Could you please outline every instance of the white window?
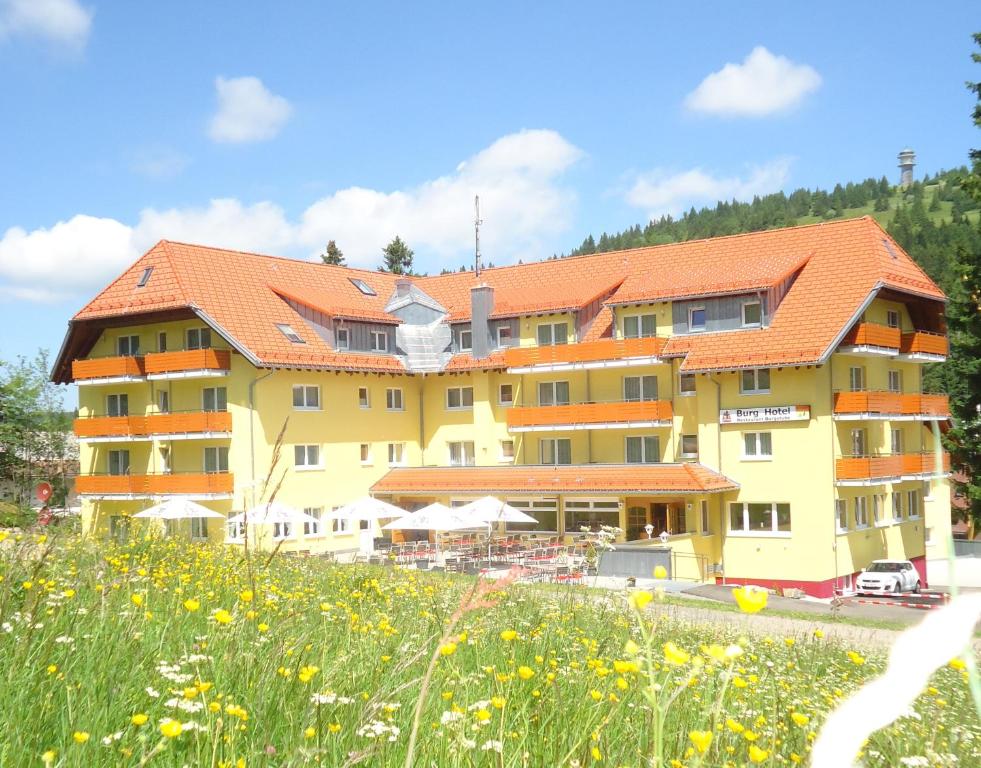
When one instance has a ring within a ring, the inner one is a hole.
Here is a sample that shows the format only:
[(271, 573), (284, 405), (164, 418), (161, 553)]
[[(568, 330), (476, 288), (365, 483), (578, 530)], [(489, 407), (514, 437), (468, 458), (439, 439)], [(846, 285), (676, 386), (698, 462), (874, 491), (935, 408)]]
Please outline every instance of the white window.
[(387, 332), (383, 331), (372, 330), (370, 333), (370, 349), (373, 351), (386, 352), (388, 349), (388, 336)]
[(461, 330), (459, 334), (459, 349), (462, 351), (468, 351), (472, 350), (472, 330)]
[(698, 454), (698, 440), (697, 435), (690, 434), (688, 435), (682, 435), (680, 441), (680, 456), (683, 458), (696, 458)]
[(696, 393), (696, 375), (692, 373), (681, 373), (679, 377), (679, 394), (682, 396), (694, 396)]
[(568, 499), (564, 500), (565, 530), (570, 533), (578, 533), (585, 529), (593, 531), (599, 530), (603, 526), (615, 527), (619, 526), (620, 508), (620, 502), (616, 500), (602, 499)]
[(836, 530), (840, 533), (847, 531), (848, 527), (848, 522), (847, 499), (835, 499), (835, 508)]
[(293, 537), (293, 522), (275, 522), (273, 525), (273, 540), (285, 540)]
[(899, 521), (903, 520), (903, 503), (902, 505), (903, 496), (901, 492), (894, 492), (892, 495), (892, 512), (894, 521)]
[(360, 443), (360, 463), (363, 465), (368, 465), (372, 464), (372, 460), (371, 443)]
[(117, 338), (117, 355), (122, 356), (135, 356), (139, 355), (140, 349), (140, 340), (138, 335), (129, 335), (125, 336), (121, 336)]
[(791, 530), (791, 520), (790, 505), (785, 503), (730, 503), (730, 530), (737, 533), (770, 534), (789, 534)]
[(294, 385), (292, 388), (292, 397), (294, 410), (320, 410), (320, 388), (317, 386), (303, 385)]
[(855, 457), (864, 457), (866, 454), (867, 440), (867, 431), (863, 428), (850, 430), (851, 455)]
[(157, 395), (157, 405), (159, 413), (170, 413), (170, 403), (169, 390), (158, 390)]
[(706, 327), (706, 311), (704, 307), (690, 307), (688, 311), (688, 316), (689, 332), (695, 332), (704, 331)]
[(768, 432), (745, 432), (743, 435), (743, 460), (766, 460), (772, 458), (772, 433)]
[(709, 509), (709, 504), (707, 500), (700, 500), (700, 519), (701, 533), (704, 535), (710, 535), (711, 531)]
[(918, 519), (920, 516), (920, 505), (919, 494), (917, 490), (908, 490), (907, 495), (906, 514), (909, 519)]
[(350, 349), (350, 332), (348, 328), (337, 328), (335, 333), (336, 343), (336, 348), (339, 350), (346, 350)]
[(167, 332), (158, 332), (158, 352), (167, 352)]
[(449, 442), (448, 444), (450, 466), (474, 466), (475, 462), (475, 450), (473, 441), (461, 441), (457, 442)]
[(888, 370), (888, 391), (895, 393), (900, 393), (903, 391), (902, 382), (902, 372), (898, 370)]
[(885, 496), (878, 494), (872, 494), (872, 508), (874, 525), (879, 526), (886, 525), (889, 523), (885, 518)]
[(294, 465), (297, 470), (309, 469), (322, 469), (320, 450), (320, 445), (294, 445)]
[(893, 310), (887, 310), (886, 315), (886, 325), (891, 328), (900, 328), (900, 312)]
[(243, 521), (239, 521), (235, 522), (228, 522), (226, 525), (226, 536), (229, 541), (240, 541), (245, 538), (246, 530), (246, 523)]
[(515, 454), (514, 453), (515, 448), (513, 439), (507, 440), (499, 440), (499, 461), (503, 463), (513, 463)]
[(370, 396), (368, 387), (358, 387), (358, 398), (359, 408), (366, 409), (370, 408)]
[(210, 412), (227, 411), (227, 387), (210, 387), (202, 389), (202, 410)]
[(625, 438), (625, 459), (626, 463), (656, 463), (660, 462), (660, 457), (659, 438), (655, 436), (629, 436)]
[(113, 475), (128, 475), (130, 472), (130, 452), (127, 450), (110, 450), (108, 453), (108, 474)]
[(405, 462), (405, 443), (388, 443), (388, 461), (390, 466), (402, 466)]
[(557, 381), (555, 382), (540, 382), (538, 387), (539, 406), (549, 406), (569, 404), (569, 385), (568, 381)]
[(740, 394), (757, 394), (770, 392), (770, 370), (766, 368), (752, 369), (740, 371)]
[(512, 330), (510, 325), (502, 325), (497, 328), (497, 343), (499, 347), (511, 346), (513, 339)]
[(865, 368), (861, 366), (854, 366), (849, 368), (849, 385), (850, 391), (856, 392), (865, 390)]
[(229, 463), (228, 461), (229, 451), (228, 447), (206, 447), (204, 450), (204, 471), (207, 473), (224, 473), (229, 471)]
[(322, 534), (322, 525), (323, 507), (307, 507), (302, 511), (307, 515), (315, 519), (315, 521), (304, 521), (304, 536), (318, 536)]
[(623, 334), (624, 338), (652, 337), (656, 335), (656, 319), (654, 314), (646, 314), (644, 315), (628, 316), (623, 318)]
[(386, 409), (392, 411), (400, 411), (404, 410), (403, 392), (401, 388), (388, 388), (386, 391)]
[(106, 397), (107, 408), (106, 409), (107, 415), (111, 417), (119, 417), (128, 416), (128, 394), (111, 394)]
[(452, 410), (456, 410), (469, 409), (473, 407), (473, 387), (451, 387), (446, 389), (446, 408)]
[(145, 268), (137, 284), (137, 287), (142, 288), (147, 284), (154, 269), (153, 265)]
[(171, 454), (169, 446), (160, 446), (159, 450), (161, 471), (162, 473), (167, 474), (171, 473), (171, 467), (170, 456)]
[(903, 439), (903, 432), (902, 428), (892, 428), (890, 434), (890, 447), (892, 455), (898, 455), (903, 453), (904, 440)]
[(568, 344), (568, 324), (564, 322), (554, 323), (541, 324), (537, 326), (537, 338), (539, 346)]
[(370, 296), (376, 296), (377, 294), (375, 290), (363, 280), (358, 278), (348, 278), (352, 283), (362, 294)]
[(514, 400), (513, 395), (513, 384), (509, 383), (499, 385), (499, 404), (501, 405), (508, 406), (513, 405)]
[(657, 377), (653, 375), (646, 375), (644, 376), (623, 376), (623, 395), (624, 401), (630, 402), (643, 401), (653, 401), (658, 399), (658, 384)]
[(332, 532), (338, 535), (345, 535), (353, 532), (353, 521), (347, 518), (341, 519), (333, 519)]
[(211, 348), (211, 328), (203, 327), (205, 328), (194, 328), (186, 330), (186, 349), (190, 350), (205, 349)]
[(749, 326), (760, 326), (762, 323), (762, 304), (758, 301), (750, 301), (742, 304), (741, 310), (742, 316), (742, 324), (744, 327)]
[(191, 518), (190, 527), (192, 540), (208, 540), (208, 535), (207, 518), (194, 517), (196, 518)]
[(572, 464), (571, 451), (571, 440), (567, 438), (559, 438), (555, 439), (544, 439), (540, 440), (540, 463), (544, 465), (567, 465)]
[(506, 523), (506, 530), (511, 531), (523, 531), (550, 532), (554, 533), (558, 531), (558, 500), (554, 498), (548, 498), (532, 499), (522, 498), (520, 499), (506, 499), (507, 504), (516, 508), (536, 519), (536, 523)]
[(869, 524), (868, 515), (868, 501), (867, 497), (861, 496), (855, 498), (855, 527), (858, 529), (867, 528)]

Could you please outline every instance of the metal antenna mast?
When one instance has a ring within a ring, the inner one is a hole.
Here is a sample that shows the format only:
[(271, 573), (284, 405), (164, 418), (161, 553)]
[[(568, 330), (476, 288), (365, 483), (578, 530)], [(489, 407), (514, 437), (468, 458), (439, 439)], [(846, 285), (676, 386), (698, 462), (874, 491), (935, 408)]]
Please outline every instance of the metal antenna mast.
[(479, 210), (479, 195), (475, 195), (475, 218), (474, 222), (475, 226), (475, 276), (479, 278), (481, 271), (480, 236), (480, 226), (482, 223)]

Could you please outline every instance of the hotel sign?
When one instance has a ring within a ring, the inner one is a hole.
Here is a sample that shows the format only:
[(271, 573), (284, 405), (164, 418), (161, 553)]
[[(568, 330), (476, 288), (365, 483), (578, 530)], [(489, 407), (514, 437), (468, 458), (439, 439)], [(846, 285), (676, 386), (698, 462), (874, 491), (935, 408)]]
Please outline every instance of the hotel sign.
[(776, 406), (732, 409), (720, 409), (719, 420), (720, 424), (738, 424), (776, 422), (806, 421), (810, 420), (810, 407), (805, 405), (792, 405), (788, 406)]

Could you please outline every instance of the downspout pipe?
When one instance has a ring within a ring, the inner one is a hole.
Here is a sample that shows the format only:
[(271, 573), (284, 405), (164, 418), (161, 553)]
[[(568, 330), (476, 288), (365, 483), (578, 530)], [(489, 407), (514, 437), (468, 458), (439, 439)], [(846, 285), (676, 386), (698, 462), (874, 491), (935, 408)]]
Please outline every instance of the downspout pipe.
[(255, 508), (256, 502), (256, 477), (255, 454), (254, 428), (255, 408), (255, 393), (257, 384), (261, 381), (273, 375), (277, 371), (274, 369), (263, 375), (255, 377), (250, 381), (248, 388), (248, 399), (250, 415), (250, 423), (249, 427), (250, 441), (250, 451), (251, 481), (250, 490), (251, 506)]

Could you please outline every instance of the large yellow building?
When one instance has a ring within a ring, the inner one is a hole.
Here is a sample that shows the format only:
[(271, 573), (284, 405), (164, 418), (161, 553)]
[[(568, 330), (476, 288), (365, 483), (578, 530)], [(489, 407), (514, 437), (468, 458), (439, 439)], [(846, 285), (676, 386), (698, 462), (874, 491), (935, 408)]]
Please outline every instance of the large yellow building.
[[(946, 356), (943, 294), (871, 218), (845, 221), (434, 277), (400, 276), (162, 241), (75, 315), (55, 367), (54, 380), (79, 385), (82, 517), (87, 533), (123, 536), (132, 514), (166, 496), (185, 495), (227, 516), (260, 503), (277, 487), (277, 498), (321, 521), (270, 531), (285, 551), (357, 550), (365, 533), (323, 518), (324, 512), (370, 492), (409, 509), (437, 500), (454, 505), (490, 492), (525, 510), (539, 522), (516, 528), (571, 536), (604, 523), (621, 527), (629, 541), (665, 533), (678, 577), (801, 588), (821, 596), (850, 586), (853, 575), (877, 557), (912, 559), (926, 584), (925, 559), (944, 554), (950, 526), (947, 462), (937, 439), (949, 416), (946, 397), (921, 393), (921, 367)], [(194, 538), (238, 541), (241, 529), (206, 519), (187, 524)]]

